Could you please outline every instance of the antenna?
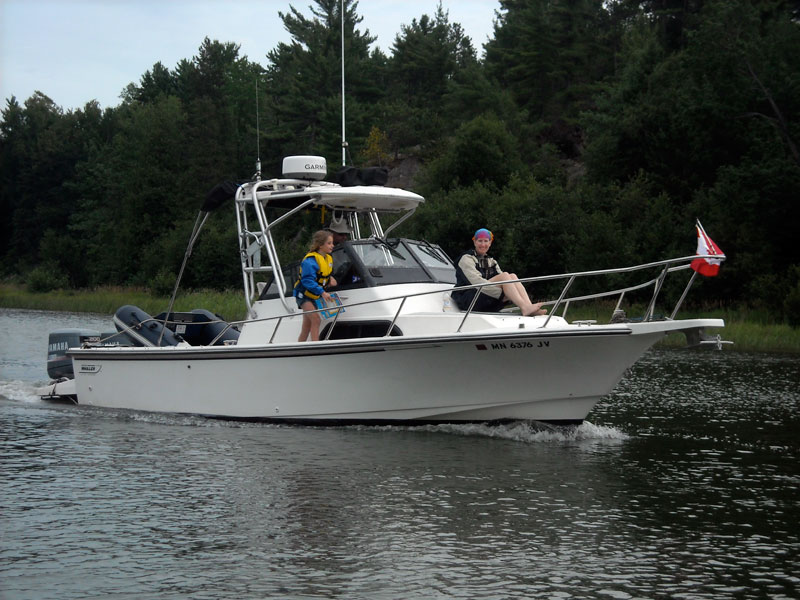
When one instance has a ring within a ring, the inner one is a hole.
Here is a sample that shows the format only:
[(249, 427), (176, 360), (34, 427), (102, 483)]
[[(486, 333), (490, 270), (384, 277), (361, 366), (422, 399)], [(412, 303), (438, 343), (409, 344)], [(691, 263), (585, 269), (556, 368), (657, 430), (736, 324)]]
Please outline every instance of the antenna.
[(256, 99), (256, 109), (257, 151), (256, 171), (255, 175), (255, 179), (260, 182), (261, 179), (261, 172), (260, 149), (260, 137), (259, 114), (258, 91), (258, 78), (256, 78), (255, 87)]
[(344, 7), (345, 1), (341, 0), (341, 78), (342, 116), (342, 166), (346, 166), (346, 151), (348, 146), (345, 135), (345, 74), (344, 51), (344, 22), (345, 18)]

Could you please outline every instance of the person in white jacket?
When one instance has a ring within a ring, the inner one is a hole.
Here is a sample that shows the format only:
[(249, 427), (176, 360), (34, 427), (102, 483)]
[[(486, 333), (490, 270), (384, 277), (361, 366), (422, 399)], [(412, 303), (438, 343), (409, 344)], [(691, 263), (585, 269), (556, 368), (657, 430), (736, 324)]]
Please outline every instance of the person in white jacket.
[[(499, 312), (508, 301), (520, 308), (524, 316), (532, 316), (545, 314), (546, 310), (542, 308), (540, 303), (532, 303), (524, 287), (518, 280), (516, 274), (503, 271), (495, 259), (487, 255), (494, 238), (492, 232), (483, 228), (477, 230), (473, 237), (474, 250), (470, 250), (460, 257), (456, 266), (456, 286), (472, 285), (492, 282), (496, 282), (500, 285), (480, 288), (480, 293), (473, 307), (474, 312)], [(454, 291), (452, 297), (461, 310), (467, 310), (476, 292), (475, 289)]]

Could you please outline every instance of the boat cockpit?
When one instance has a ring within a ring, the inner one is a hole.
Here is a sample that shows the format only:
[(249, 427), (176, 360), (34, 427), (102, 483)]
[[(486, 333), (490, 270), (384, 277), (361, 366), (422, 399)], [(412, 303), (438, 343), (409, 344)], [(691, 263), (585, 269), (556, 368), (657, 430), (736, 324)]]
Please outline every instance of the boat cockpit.
[[(451, 260), (439, 246), (427, 242), (400, 238), (380, 239), (373, 238), (353, 241), (344, 241), (335, 247), (332, 254), (334, 267), (333, 276), (338, 284), (330, 290), (335, 291), (377, 287), (389, 285), (419, 283), (433, 283), (456, 284), (455, 268)], [(300, 261), (289, 264), (282, 268), (283, 286), (278, 285), (272, 272), (268, 278), (258, 300), (278, 299), (282, 287), (287, 298), (292, 295), (294, 284), (298, 277)]]

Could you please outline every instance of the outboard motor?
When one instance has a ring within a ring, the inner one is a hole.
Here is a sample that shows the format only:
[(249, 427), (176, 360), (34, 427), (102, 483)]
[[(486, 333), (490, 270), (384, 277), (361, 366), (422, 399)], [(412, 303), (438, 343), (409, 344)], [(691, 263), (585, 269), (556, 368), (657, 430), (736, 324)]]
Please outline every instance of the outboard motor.
[(161, 338), (160, 346), (174, 346), (181, 342), (181, 338), (168, 328), (164, 328), (163, 323), (156, 320), (143, 310), (133, 305), (125, 305), (117, 310), (113, 318), (114, 325), (120, 333), (124, 335), (136, 346), (155, 346), (159, 344)]
[(47, 371), (50, 378), (54, 380), (74, 377), (72, 361), (66, 354), (68, 349), (89, 346), (129, 346), (130, 342), (120, 334), (116, 332), (107, 332), (103, 333), (90, 329), (65, 328), (56, 330), (49, 334), (47, 362)]
[(47, 361), (47, 371), (50, 378), (56, 380), (62, 378), (74, 378), (72, 360), (65, 355), (69, 348), (81, 347), (84, 343), (99, 344), (101, 333), (95, 330), (70, 328), (55, 330), (49, 334)]

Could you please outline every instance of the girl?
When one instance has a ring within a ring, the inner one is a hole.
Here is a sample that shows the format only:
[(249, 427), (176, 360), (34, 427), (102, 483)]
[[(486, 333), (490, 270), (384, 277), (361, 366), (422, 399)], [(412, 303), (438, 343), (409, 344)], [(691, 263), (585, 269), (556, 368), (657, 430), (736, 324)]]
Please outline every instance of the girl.
[(309, 336), (312, 341), (319, 341), (320, 312), (310, 312), (324, 307), (320, 299), (331, 301), (330, 294), (324, 289), (328, 284), (335, 286), (336, 282), (332, 275), (332, 258), (330, 254), (334, 246), (333, 236), (330, 231), (320, 230), (313, 235), (311, 247), (301, 262), (299, 279), (294, 286), (294, 294), (298, 307), (304, 311), (300, 335), (297, 341), (304, 342)]

